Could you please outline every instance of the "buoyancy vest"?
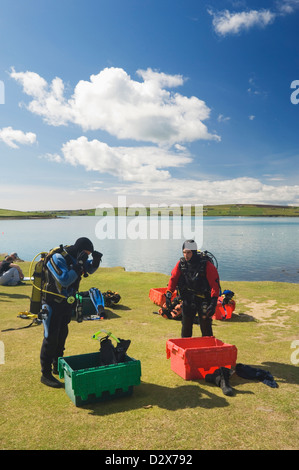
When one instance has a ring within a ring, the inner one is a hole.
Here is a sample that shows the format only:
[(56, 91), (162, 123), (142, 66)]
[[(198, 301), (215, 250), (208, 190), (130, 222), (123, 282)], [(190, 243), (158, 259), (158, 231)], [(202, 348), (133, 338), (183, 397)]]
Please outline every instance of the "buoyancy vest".
[[(55, 253), (59, 253), (65, 258), (68, 268), (72, 263), (72, 257), (67, 253), (66, 248), (61, 245), (58, 247), (53, 249), (48, 252), (39, 253), (33, 260), (30, 267), (30, 277), (31, 275), (31, 267), (35, 259), (40, 255), (41, 259), (36, 263), (33, 274), (32, 292), (30, 300), (30, 313), (34, 314), (38, 314), (42, 307), (42, 302), (48, 303), (50, 301), (62, 302), (63, 300), (68, 299), (66, 295), (61, 294), (62, 290), (62, 286), (58, 283), (47, 267), (47, 263), (50, 261), (57, 274), (59, 270), (52, 258)], [(74, 291), (78, 287), (80, 280), (80, 276), (74, 284)]]
[(180, 258), (180, 265), (181, 275), (179, 281), (178, 287), (180, 294), (184, 296), (188, 292), (202, 296), (210, 296), (211, 289), (206, 276), (206, 267), (207, 263), (211, 259), (203, 252), (199, 252), (193, 255), (190, 261), (186, 261), (184, 257)]
[[(66, 250), (67, 247), (61, 245), (58, 247), (53, 249), (49, 252), (45, 258), (44, 265), (44, 285), (42, 299), (44, 301), (47, 303), (53, 301), (60, 303), (65, 299), (61, 296), (63, 287), (57, 280), (53, 275), (47, 267), (48, 262), (59, 277), (62, 273), (62, 272), (53, 259), (53, 255), (58, 253), (63, 256), (68, 268), (70, 268), (74, 263), (73, 259)], [(73, 284), (67, 288), (71, 290), (75, 293), (78, 289), (80, 281), (80, 275)]]

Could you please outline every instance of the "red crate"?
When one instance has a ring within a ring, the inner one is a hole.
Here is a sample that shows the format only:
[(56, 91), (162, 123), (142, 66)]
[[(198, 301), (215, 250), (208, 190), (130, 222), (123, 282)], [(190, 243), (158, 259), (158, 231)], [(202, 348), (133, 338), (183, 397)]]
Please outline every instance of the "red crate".
[(223, 299), (219, 296), (218, 300), (215, 313), (212, 318), (218, 320), (226, 320), (231, 318), (232, 314), (235, 309), (235, 302), (234, 300), (230, 300), (228, 304), (226, 304), (224, 308), (222, 301)]
[(166, 349), (167, 359), (171, 358), (171, 369), (180, 376), (186, 380), (199, 379), (204, 379), (205, 375), (209, 373), (213, 373), (217, 368), (222, 367), (230, 368), (236, 364), (237, 356), (237, 348), (233, 345), (227, 344), (213, 337), (195, 337), (191, 338), (187, 338), (169, 339), (166, 343)]
[[(163, 306), (166, 300), (165, 293), (166, 295), (167, 289), (168, 288), (151, 288), (149, 292), (149, 297), (153, 302), (161, 307)], [(172, 295), (172, 301), (177, 295), (177, 291), (174, 291)]]

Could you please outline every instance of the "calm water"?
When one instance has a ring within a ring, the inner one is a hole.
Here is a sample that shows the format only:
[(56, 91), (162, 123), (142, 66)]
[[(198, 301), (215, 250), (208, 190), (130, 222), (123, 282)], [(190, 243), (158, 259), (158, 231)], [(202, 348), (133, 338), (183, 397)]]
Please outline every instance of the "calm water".
[[(218, 261), (221, 280), (262, 281), (266, 280), (299, 283), (299, 218), (252, 218), (240, 217), (236, 218), (217, 217), (203, 219), (203, 243), (200, 248), (213, 252)], [(87, 236), (92, 240), (96, 249), (104, 254), (102, 267), (123, 266), (128, 271), (158, 272), (169, 274), (181, 255), (181, 248), (184, 236), (180, 239), (172, 239), (172, 227), (170, 227), (170, 239), (166, 240), (161, 237), (157, 240), (141, 239), (98, 239), (95, 233), (96, 226), (100, 219), (96, 217), (72, 217), (63, 219), (43, 220), (14, 220), (6, 221), (0, 220), (0, 252), (17, 252), (22, 259), (31, 261), (36, 254), (42, 251), (46, 251), (60, 244), (72, 244), (79, 236)], [(169, 220), (174, 227), (181, 223), (181, 219), (176, 217)]]

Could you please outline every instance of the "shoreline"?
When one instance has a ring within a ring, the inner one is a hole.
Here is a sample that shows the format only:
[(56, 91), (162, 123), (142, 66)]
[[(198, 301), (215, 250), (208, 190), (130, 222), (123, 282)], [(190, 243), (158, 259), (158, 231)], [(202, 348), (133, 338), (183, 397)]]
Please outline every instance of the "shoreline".
[[(289, 214), (281, 215), (283, 214), (275, 215), (249, 214), (245, 215), (227, 214), (216, 215), (216, 214), (211, 215), (207, 215), (203, 214), (203, 218), (248, 218), (299, 218), (299, 214), (297, 215), (293, 214), (293, 215)], [(0, 216), (0, 220), (45, 220), (66, 219), (72, 217), (76, 217), (79, 215), (75, 215), (61, 216)], [(111, 215), (107, 214), (107, 215), (100, 216), (92, 215), (87, 217), (119, 217), (118, 215)], [(169, 216), (170, 218), (174, 217), (178, 217), (178, 215), (168, 214), (158, 214), (157, 217)], [(125, 215), (125, 217), (137, 217), (140, 215)], [(145, 216), (141, 215), (140, 217), (147, 217), (151, 214)], [(185, 215), (180, 215), (179, 217), (183, 218)], [(81, 215), (78, 217), (86, 217)], [(192, 215), (191, 215), (191, 217), (197, 217)]]
[(198, 216), (197, 208), (202, 206), (202, 216), (204, 217), (299, 217), (299, 206), (272, 205), (262, 204), (233, 204), (211, 205), (193, 205), (189, 204), (185, 205), (161, 206), (157, 205), (148, 207), (144, 206), (128, 207), (113, 207), (101, 208), (98, 215), (98, 208), (86, 209), (31, 211), (23, 211), (4, 209), (0, 209), (0, 220), (24, 219), (26, 220), (66, 218), (73, 216), (96, 216), (101, 217), (105, 216), (110, 217), (127, 216), (125, 217), (148, 216), (167, 216), (171, 217), (178, 216)]
[[(151, 275), (166, 276), (166, 278), (170, 278), (170, 273), (168, 274), (162, 272), (154, 271), (148, 271), (128, 270), (122, 266), (103, 266), (98, 269), (102, 271), (115, 272), (120, 272), (127, 273), (131, 275), (137, 274), (147, 275)], [(286, 280), (287, 281), (275, 280), (228, 280), (224, 279), (220, 281), (222, 286), (223, 284), (236, 283), (248, 283), (252, 284), (255, 283), (264, 284), (269, 283), (298, 285), (299, 282)], [(27, 263), (30, 265), (32, 261), (20, 260), (16, 263)], [(0, 259), (7, 254), (0, 253)], [(157, 286), (160, 287), (162, 286)]]

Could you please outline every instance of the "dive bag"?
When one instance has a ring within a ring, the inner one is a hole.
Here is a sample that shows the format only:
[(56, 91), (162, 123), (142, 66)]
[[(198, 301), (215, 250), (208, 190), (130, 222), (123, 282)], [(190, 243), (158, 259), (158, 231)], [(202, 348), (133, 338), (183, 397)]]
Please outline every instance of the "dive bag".
[(119, 292), (114, 292), (110, 290), (109, 290), (105, 292), (104, 291), (103, 295), (105, 302), (105, 306), (110, 307), (112, 307), (120, 301), (121, 297), (118, 293)]
[(91, 288), (89, 291), (79, 292), (76, 295), (76, 303), (74, 312), (77, 322), (81, 322), (85, 319), (102, 319), (106, 318), (105, 310), (105, 301), (104, 297), (100, 291), (96, 288)]
[(76, 293), (76, 304), (74, 307), (74, 314), (78, 322), (82, 322), (84, 320), (92, 320), (103, 319), (107, 318), (105, 307), (112, 307), (120, 301), (121, 297), (118, 293), (113, 291), (109, 290), (103, 293), (100, 292), (98, 288), (93, 287), (87, 291), (81, 292)]
[(166, 319), (181, 320), (182, 316), (182, 302), (181, 298), (178, 296), (174, 298), (169, 307), (166, 306), (165, 302), (161, 308), (160, 308), (158, 312), (154, 312), (152, 313), (157, 313)]

